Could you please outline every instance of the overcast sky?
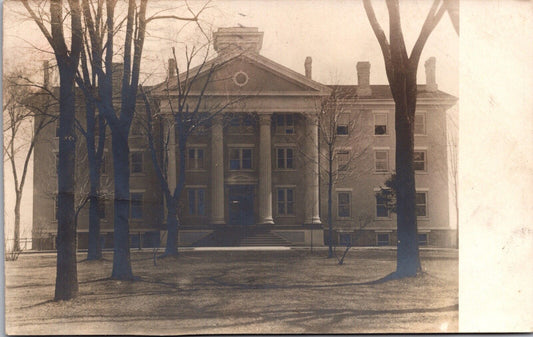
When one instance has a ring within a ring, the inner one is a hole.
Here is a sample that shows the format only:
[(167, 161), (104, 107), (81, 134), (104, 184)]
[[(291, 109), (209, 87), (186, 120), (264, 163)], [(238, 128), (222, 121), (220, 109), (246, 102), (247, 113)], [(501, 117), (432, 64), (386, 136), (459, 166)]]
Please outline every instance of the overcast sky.
[[(313, 57), (313, 75), (315, 80), (327, 84), (356, 84), (356, 73), (355, 66), (358, 61), (371, 61), (371, 84), (386, 84), (384, 65), (378, 43), (371, 29), (361, 1), (273, 1), (232, 1), (213, 1), (200, 17), (206, 30), (215, 30), (219, 27), (239, 26), (256, 27), (265, 34), (261, 54), (298, 72), (304, 73), (304, 61), (307, 56)], [(35, 47), (49, 50), (47, 43), (31, 21), (21, 21), (21, 13), (25, 14), (24, 9), (16, 2), (11, 1), (6, 3), (4, 20), (5, 58), (6, 71), (13, 65), (44, 60), (53, 56), (37, 51)], [(458, 52), (459, 40), (447, 15), (445, 15), (430, 37), (422, 55), (419, 70), (419, 83), (425, 83), (424, 61), (431, 56), (437, 57), (437, 81), (440, 89), (454, 95), (458, 95)], [(166, 60), (170, 55), (171, 46), (176, 46), (178, 55), (183, 44), (176, 41), (189, 41), (194, 23), (182, 30), (183, 23), (169, 20), (162, 20), (149, 23), (142, 67), (146, 77), (150, 73), (149, 84), (164, 78)], [(415, 42), (431, 2), (411, 0), (401, 3), (403, 29), (409, 51)], [(153, 0), (148, 3), (150, 13), (166, 8), (183, 15), (187, 14), (184, 8), (175, 8), (179, 2), (164, 0)], [(378, 18), (386, 32), (388, 31), (386, 8), (383, 1), (374, 1)], [(192, 7), (198, 9), (205, 1), (191, 1)]]

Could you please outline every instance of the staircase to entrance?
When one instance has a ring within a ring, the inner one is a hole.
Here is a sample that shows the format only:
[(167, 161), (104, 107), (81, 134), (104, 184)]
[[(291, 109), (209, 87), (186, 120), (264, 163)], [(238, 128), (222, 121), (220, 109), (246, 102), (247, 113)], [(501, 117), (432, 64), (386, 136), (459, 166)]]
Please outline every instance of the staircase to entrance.
[(250, 247), (273, 246), (292, 246), (292, 243), (267, 229), (259, 228), (254, 228), (238, 226), (227, 226), (217, 229), (206, 237), (199, 240), (193, 243), (192, 246), (203, 247), (209, 246), (220, 247)]

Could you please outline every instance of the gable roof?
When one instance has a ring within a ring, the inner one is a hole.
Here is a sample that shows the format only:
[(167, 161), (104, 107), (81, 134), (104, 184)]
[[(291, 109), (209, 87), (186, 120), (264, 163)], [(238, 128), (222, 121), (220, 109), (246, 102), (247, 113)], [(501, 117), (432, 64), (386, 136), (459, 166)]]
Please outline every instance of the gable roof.
[[(217, 57), (191, 69), (187, 72), (180, 73), (179, 78), (182, 83), (188, 78), (195, 76), (198, 72), (198, 77), (208, 73), (213, 66), (222, 66), (232, 61), (240, 58), (244, 61), (249, 62), (277, 76), (295, 84), (312, 92), (316, 92), (317, 96), (328, 96), (331, 92), (331, 88), (307, 77), (291, 69), (273, 61), (257, 53), (251, 52), (238, 52), (229, 53), (217, 56)], [(155, 95), (170, 91), (177, 89), (178, 81), (178, 77), (175, 76), (153, 87), (153, 92)], [(307, 91), (302, 89), (301, 91)]]

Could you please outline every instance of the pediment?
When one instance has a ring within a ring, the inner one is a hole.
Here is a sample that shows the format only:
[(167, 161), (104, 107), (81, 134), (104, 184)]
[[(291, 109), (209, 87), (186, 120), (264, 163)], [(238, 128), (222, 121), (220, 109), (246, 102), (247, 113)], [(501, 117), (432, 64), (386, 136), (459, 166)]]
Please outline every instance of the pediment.
[[(192, 94), (201, 92), (209, 79), (209, 82), (205, 88), (205, 95), (221, 95), (232, 94), (255, 95), (301, 95), (322, 96), (329, 95), (331, 89), (292, 70), (255, 53), (247, 53), (216, 58), (204, 66), (200, 74), (191, 87)], [(162, 90), (169, 88), (171, 93), (177, 89), (177, 79), (171, 79), (168, 86), (166, 84), (159, 86)], [(180, 74), (181, 83), (186, 79), (186, 75)], [(191, 74), (196, 74), (198, 67), (188, 72)]]

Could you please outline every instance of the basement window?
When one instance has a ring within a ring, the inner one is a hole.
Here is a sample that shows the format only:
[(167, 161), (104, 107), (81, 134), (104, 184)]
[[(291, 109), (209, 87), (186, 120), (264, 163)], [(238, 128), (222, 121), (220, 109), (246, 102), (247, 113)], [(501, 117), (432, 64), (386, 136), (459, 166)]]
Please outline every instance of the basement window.
[(390, 245), (390, 237), (388, 233), (378, 233), (377, 236), (377, 246), (386, 246)]
[(418, 242), (419, 246), (427, 246), (428, 244), (428, 234), (426, 233), (418, 233)]

